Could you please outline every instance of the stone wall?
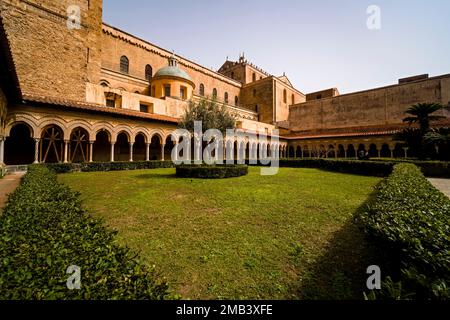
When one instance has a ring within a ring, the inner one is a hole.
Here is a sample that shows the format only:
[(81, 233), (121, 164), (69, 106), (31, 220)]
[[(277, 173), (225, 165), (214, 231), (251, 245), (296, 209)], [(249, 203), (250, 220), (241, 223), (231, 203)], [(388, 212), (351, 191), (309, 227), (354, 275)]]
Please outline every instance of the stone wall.
[[(94, 75), (99, 74), (99, 64), (100, 50), (98, 44), (97, 37), (102, 14), (102, 0), (63, 0), (59, 1), (49, 0), (2, 0), (1, 5), (1, 12), (3, 19), (21, 88), (24, 93), (31, 93), (38, 95), (83, 101), (85, 96), (85, 83), (90, 79), (96, 80)], [(68, 17), (67, 10), (70, 5), (78, 5), (81, 11), (81, 29), (69, 29), (67, 25)], [(91, 62), (93, 66), (88, 66)]]
[[(292, 131), (310, 131), (326, 129), (352, 127), (400, 124), (405, 116), (405, 110), (413, 104), (434, 102), (446, 105), (450, 104), (450, 74), (420, 81), (374, 89), (317, 100), (313, 100), (290, 107), (289, 122)], [(448, 111), (443, 110), (439, 114), (450, 116)]]
[(274, 121), (273, 111), (274, 95), (274, 81), (272, 77), (269, 77), (244, 86), (241, 93), (241, 101), (243, 106), (258, 112), (259, 116), (259, 121), (267, 123), (273, 123)]

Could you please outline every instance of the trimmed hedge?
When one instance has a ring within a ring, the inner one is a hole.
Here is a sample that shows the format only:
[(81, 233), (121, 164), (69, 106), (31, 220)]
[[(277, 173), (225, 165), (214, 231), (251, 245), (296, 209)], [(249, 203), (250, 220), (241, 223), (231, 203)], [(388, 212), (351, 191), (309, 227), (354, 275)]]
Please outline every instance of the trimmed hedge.
[(419, 167), (424, 175), (430, 177), (437, 177), (450, 178), (450, 161), (426, 161), (407, 159), (382, 159), (374, 158), (370, 161), (380, 162), (403, 163), (410, 163), (414, 164)]
[(313, 159), (279, 159), (279, 166), (282, 167), (317, 168), (325, 170), (347, 173), (374, 176), (380, 176), (382, 177), (387, 176), (391, 173), (394, 164), (389, 162), (377, 162), (361, 160), (348, 160), (311, 158)]
[[(164, 299), (167, 295), (167, 285), (152, 269), (148, 269), (136, 259), (135, 255), (126, 248), (117, 245), (114, 239), (115, 233), (107, 230), (100, 222), (86, 213), (82, 208), (78, 193), (73, 192), (67, 187), (57, 182), (56, 175), (44, 166), (31, 165), (22, 183), (10, 197), (2, 215), (0, 215), (0, 260), (1, 264), (0, 281), (0, 299)], [(81, 269), (81, 290), (69, 290), (65, 284), (70, 275), (65, 272), (70, 265), (78, 265)]]
[(183, 178), (191, 178), (214, 179), (219, 179), (226, 178), (243, 176), (248, 174), (248, 165), (180, 165), (176, 167), (176, 176)]
[(57, 173), (82, 172), (105, 171), (135, 170), (140, 169), (170, 168), (175, 166), (172, 161), (136, 161), (134, 162), (102, 162), (80, 163), (69, 163), (65, 164), (61, 163), (49, 164), (43, 164), (47, 167)]
[(392, 173), (379, 187), (375, 198), (369, 202), (368, 206), (357, 218), (365, 232), (375, 241), (383, 252), (388, 253), (392, 260), (401, 260), (398, 266), (399, 277), (405, 290), (415, 294), (415, 298), (434, 299), (450, 299), (450, 199), (432, 186), (426, 179), (418, 168), (412, 164), (404, 163), (396, 165)]

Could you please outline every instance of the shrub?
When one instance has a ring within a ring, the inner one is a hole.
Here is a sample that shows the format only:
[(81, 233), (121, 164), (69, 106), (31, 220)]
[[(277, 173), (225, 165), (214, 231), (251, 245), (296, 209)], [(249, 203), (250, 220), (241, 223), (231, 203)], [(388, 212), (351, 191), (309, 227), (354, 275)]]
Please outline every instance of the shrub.
[[(0, 215), (0, 260), (2, 267), (0, 274), (0, 299), (163, 299), (167, 294), (167, 286), (152, 269), (148, 269), (138, 261), (135, 255), (126, 248), (117, 245), (114, 239), (114, 233), (105, 229), (101, 223), (87, 214), (82, 208), (78, 193), (73, 192), (67, 187), (57, 182), (56, 175), (44, 166), (31, 165), (22, 183), (10, 197), (2, 215)], [(70, 275), (65, 272), (70, 265), (78, 265), (81, 269), (81, 290), (68, 290), (65, 283)]]
[(80, 172), (107, 171), (131, 170), (144, 169), (169, 168), (174, 166), (172, 161), (137, 161), (135, 162), (102, 162), (80, 163), (70, 163), (64, 164), (60, 163), (50, 164), (45, 164), (47, 167), (57, 173)]
[(280, 159), (279, 162), (280, 167), (293, 167), (316, 168), (332, 171), (347, 173), (376, 176), (388, 176), (392, 171), (393, 163), (387, 162), (378, 162), (359, 160), (322, 159), (313, 159)]
[(248, 167), (245, 165), (181, 165), (176, 167), (176, 176), (184, 178), (191, 178), (214, 179), (219, 179), (226, 178), (243, 176), (248, 174)]
[(380, 185), (374, 198), (357, 218), (365, 232), (371, 237), (388, 256), (399, 262), (394, 268), (398, 267), (399, 280), (403, 281), (403, 287), (415, 293), (417, 298), (450, 299), (450, 232), (450, 199), (433, 187), (424, 177), (419, 168), (412, 164), (403, 163), (396, 165), (391, 175)]

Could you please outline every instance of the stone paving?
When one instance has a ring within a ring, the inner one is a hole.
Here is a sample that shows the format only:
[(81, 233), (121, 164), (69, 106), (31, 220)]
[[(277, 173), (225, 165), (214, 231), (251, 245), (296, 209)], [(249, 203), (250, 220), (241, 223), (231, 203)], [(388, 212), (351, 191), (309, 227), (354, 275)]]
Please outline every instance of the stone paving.
[(428, 179), (433, 185), (434, 186), (450, 198), (450, 179), (438, 178), (428, 178)]
[(0, 212), (1, 212), (6, 203), (7, 199), (8, 199), (8, 195), (14, 191), (20, 183), (21, 177), (25, 174), (22, 172), (18, 172), (16, 173), (8, 174), (0, 180)]

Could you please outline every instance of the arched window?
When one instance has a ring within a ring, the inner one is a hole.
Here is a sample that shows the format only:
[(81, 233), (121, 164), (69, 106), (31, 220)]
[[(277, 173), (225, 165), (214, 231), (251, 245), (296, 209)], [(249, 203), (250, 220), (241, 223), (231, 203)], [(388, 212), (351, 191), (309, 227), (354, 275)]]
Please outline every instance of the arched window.
[(238, 96), (235, 96), (235, 106), (238, 106), (239, 101)]
[(126, 56), (122, 56), (120, 59), (120, 72), (127, 74), (129, 73), (129, 61), (127, 57)]
[(149, 81), (151, 80), (152, 76), (152, 68), (151, 66), (147, 64), (145, 68), (145, 79)]
[(255, 82), (256, 80), (256, 75), (254, 72), (252, 75), (252, 81)]
[(204, 96), (205, 94), (204, 84), (203, 86), (202, 82), (199, 87), (199, 92), (200, 96)]
[(291, 99), (291, 104), (294, 105), (295, 103), (295, 98), (294, 94), (292, 94)]
[(228, 94), (229, 93), (225, 92), (224, 97), (224, 102), (228, 104)]
[(287, 92), (285, 88), (283, 91), (283, 102), (286, 103), (287, 103)]
[(217, 90), (218, 89), (214, 88), (212, 93), (212, 97), (213, 99), (217, 99)]

